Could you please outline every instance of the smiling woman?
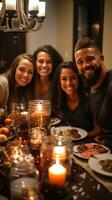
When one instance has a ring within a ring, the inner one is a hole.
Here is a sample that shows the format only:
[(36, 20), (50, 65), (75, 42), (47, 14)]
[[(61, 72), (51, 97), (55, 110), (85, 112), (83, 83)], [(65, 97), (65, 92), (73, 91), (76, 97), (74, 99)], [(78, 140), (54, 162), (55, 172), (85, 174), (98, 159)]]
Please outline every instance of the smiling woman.
[(92, 114), (90, 108), (88, 96), (83, 92), (82, 83), (82, 82), (79, 75), (78, 70), (75, 64), (71, 61), (67, 62), (64, 62), (60, 64), (56, 70), (54, 77), (52, 86), (51, 99), (51, 104), (52, 116), (61, 118), (61, 120), (62, 124), (80, 128), (85, 130), (88, 132), (88, 136), (90, 137), (94, 137), (96, 135), (100, 133), (100, 129), (95, 122)]
[(9, 105), (13, 102), (26, 102), (31, 99), (32, 99), (32, 95), (33, 95), (31, 91), (32, 91), (31, 88), (33, 83), (34, 77), (34, 72), (35, 70), (33, 64), (32, 56), (28, 54), (20, 54), (14, 59), (11, 65), (9, 70), (4, 74), (3, 73), (0, 77), (0, 92), (1, 90), (0, 106), (1, 110), (6, 104), (8, 109), (9, 107)]
[(51, 92), (51, 90), (52, 82), (55, 70), (57, 67), (63, 60), (62, 56), (60, 54), (53, 46), (49, 45), (45, 45), (38, 47), (38, 49), (34, 52), (33, 56), (34, 64), (36, 68), (37, 72), (36, 74), (37, 74), (35, 81), (35, 87), (34, 85), (35, 91), (35, 98), (40, 99), (45, 99), (50, 100)]

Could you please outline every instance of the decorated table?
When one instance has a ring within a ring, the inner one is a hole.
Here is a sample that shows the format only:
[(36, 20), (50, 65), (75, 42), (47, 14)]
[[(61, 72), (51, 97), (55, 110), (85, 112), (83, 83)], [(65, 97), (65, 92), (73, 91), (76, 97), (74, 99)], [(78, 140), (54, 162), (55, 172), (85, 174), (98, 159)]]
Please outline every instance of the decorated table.
[[(91, 168), (88, 163), (88, 159), (84, 159), (73, 152), (69, 152), (69, 144), (68, 146), (69, 140), (69, 136), (72, 140), (72, 145), (73, 151), (77, 145), (82, 144), (88, 141), (87, 139), (87, 134), (84, 130), (77, 128), (67, 126), (63, 127), (58, 126), (58, 129), (54, 128), (53, 129), (52, 133), (56, 135), (56, 136), (61, 133), (61, 136), (66, 138), (67, 143), (62, 144), (54, 145), (52, 155), (49, 146), (44, 146), (43, 151), (43, 160), (40, 166), (40, 153), (39, 149), (42, 141), (38, 132), (37, 128), (33, 127), (31, 137), (27, 140), (21, 141), (23, 146), (28, 146), (30, 150), (29, 155), (30, 153), (34, 156), (36, 163), (35, 161), (35, 166), (41, 178), (47, 166), (48, 164), (47, 173), (47, 179), (45, 174), (42, 179), (42, 183), (38, 178), (38, 197), (32, 199), (35, 200), (76, 200), (100, 200), (98, 199), (107, 200), (112, 200), (112, 176), (106, 176), (103, 174), (98, 173)], [(8, 198), (8, 200), (13, 200), (10, 196), (10, 167), (11, 166), (7, 165), (8, 160), (7, 159), (5, 168), (3, 164), (3, 159), (4, 155), (1, 149), (6, 147), (7, 142), (0, 147), (0, 194)], [(69, 159), (72, 153), (72, 162), (70, 175), (68, 175), (69, 167)], [(98, 146), (98, 149), (102, 150), (102, 149), (106, 151), (106, 153), (110, 153), (107, 148), (102, 146)], [(13, 137), (9, 142), (10, 144), (14, 141), (18, 140), (18, 137)], [(47, 164), (49, 155), (53, 163)], [(46, 184), (48, 188), (48, 192), (46, 192)], [(43, 129), (41, 133), (42, 135), (44, 130)], [(91, 144), (96, 147), (97, 145)], [(57, 189), (58, 193), (55, 193)], [(21, 200), (25, 200), (23, 197)], [(57, 176), (57, 171), (59, 172)], [(68, 179), (67, 184), (66, 179)], [(32, 142), (34, 143), (29, 143)], [(26, 152), (26, 147), (25, 150)], [(28, 155), (28, 150), (27, 153)]]
[[(69, 188), (67, 190), (66, 196), (62, 197), (62, 199), (67, 200), (89, 200), (87, 199), (96, 200), (100, 200), (98, 199), (107, 200), (111, 200), (112, 198), (112, 180), (108, 178), (100, 177), (96, 176), (98, 175), (93, 175), (93, 174), (87, 165), (88, 164), (83, 164), (84, 168), (81, 166), (82, 164), (81, 162), (77, 161), (75, 162), (73, 162), (72, 171), (71, 183)], [(8, 178), (10, 177), (7, 177), (7, 179), (5, 183), (3, 189), (1, 185), (4, 182), (0, 183), (0, 194), (2, 194), (8, 197), (8, 199), (10, 199), (9, 194), (9, 189)], [(42, 195), (40, 199), (46, 199), (44, 200), (51, 199), (56, 199), (55, 196), (54, 197), (52, 192), (51, 195), (50, 195), (44, 198)], [(83, 168), (89, 169), (90, 170), (86, 170)], [(0, 176), (2, 179), (3, 177)], [(4, 179), (1, 180), (5, 181)], [(87, 172), (89, 171), (90, 173)], [(78, 164), (80, 163), (80, 165)]]

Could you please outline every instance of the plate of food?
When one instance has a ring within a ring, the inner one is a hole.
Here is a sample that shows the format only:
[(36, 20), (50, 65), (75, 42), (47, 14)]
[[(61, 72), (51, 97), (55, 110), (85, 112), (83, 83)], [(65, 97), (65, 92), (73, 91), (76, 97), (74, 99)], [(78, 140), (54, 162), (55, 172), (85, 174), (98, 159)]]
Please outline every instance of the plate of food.
[(106, 147), (103, 145), (95, 143), (85, 143), (87, 144), (81, 143), (83, 144), (75, 145), (74, 144), (73, 150), (73, 154), (74, 154), (79, 157), (85, 159), (87, 159), (88, 161), (89, 158), (94, 156), (94, 157), (98, 155), (99, 154), (105, 154), (110, 153), (110, 150)]
[(99, 158), (90, 158), (88, 162), (89, 165), (91, 169), (100, 174), (107, 176), (112, 177), (112, 154), (109, 154), (105, 155), (99, 156)]
[(61, 121), (61, 119), (56, 117), (52, 117), (54, 118), (51, 118), (51, 126), (59, 124)]
[(56, 135), (68, 137), (72, 139), (73, 140), (79, 140), (85, 138), (87, 136), (87, 132), (84, 130), (83, 129), (69, 126), (62, 126), (60, 127), (56, 127), (52, 129), (51, 128), (51, 133), (52, 133)]

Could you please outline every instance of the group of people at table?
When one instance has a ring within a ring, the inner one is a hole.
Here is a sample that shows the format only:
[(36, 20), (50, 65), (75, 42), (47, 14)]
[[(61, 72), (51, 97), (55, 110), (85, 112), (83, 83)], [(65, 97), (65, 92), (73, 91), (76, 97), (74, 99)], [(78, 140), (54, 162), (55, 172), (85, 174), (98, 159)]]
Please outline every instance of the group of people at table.
[(34, 99), (47, 99), (51, 101), (51, 109), (52, 113), (51, 116), (61, 118), (61, 121), (68, 125), (78, 127), (84, 129), (88, 132), (88, 137), (94, 140), (99, 143), (107, 145), (112, 150), (112, 108), (111, 104), (112, 100), (112, 70), (107, 68), (104, 63), (104, 58), (100, 50), (97, 46), (94, 41), (87, 37), (83, 37), (77, 41), (74, 50), (74, 61), (68, 61), (64, 62), (63, 58), (59, 52), (51, 45), (45, 45), (41, 46), (35, 51), (33, 55), (30, 55), (26, 53), (18, 55), (13, 61), (9, 69), (6, 73), (0, 75), (0, 115), (2, 115), (6, 106), (8, 111), (12, 102), (19, 102), (28, 103), (29, 100)]
[(45, 45), (41, 46), (35, 50), (34, 54), (30, 55), (26, 53), (18, 55), (13, 61), (8, 71), (0, 75), (0, 116), (4, 115), (5, 109), (7, 106), (7, 114), (10, 110), (11, 103), (28, 103), (30, 100), (35, 99), (43, 100), (45, 99), (51, 101), (51, 117), (56, 117), (60, 118), (62, 124), (71, 126), (81, 128), (87, 131), (89, 139), (98, 143), (106, 145), (112, 151), (112, 108), (111, 104), (112, 100), (112, 70), (106, 67), (104, 63), (104, 58), (100, 50), (94, 41), (87, 37), (83, 37), (78, 40), (74, 48), (74, 61), (68, 61), (64, 62), (63, 58), (59, 52), (51, 45)]

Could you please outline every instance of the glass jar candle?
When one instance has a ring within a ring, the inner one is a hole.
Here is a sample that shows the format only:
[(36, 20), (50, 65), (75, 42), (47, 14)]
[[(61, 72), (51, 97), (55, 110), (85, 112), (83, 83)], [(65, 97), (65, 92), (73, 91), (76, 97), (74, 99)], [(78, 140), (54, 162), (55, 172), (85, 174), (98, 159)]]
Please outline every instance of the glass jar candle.
[(34, 149), (39, 149), (42, 143), (43, 138), (47, 135), (46, 129), (44, 128), (38, 127), (36, 127), (29, 130), (29, 145), (31, 149), (36, 150)]
[(38, 197), (38, 182), (36, 170), (34, 165), (34, 161), (33, 158), (30, 154), (26, 156), (22, 156), (15, 160), (14, 160), (11, 168), (10, 177), (10, 184), (11, 200), (17, 200), (34, 199), (38, 199), (35, 197)]
[(29, 145), (31, 154), (34, 156), (35, 161), (35, 165), (38, 170), (39, 170), (40, 158), (40, 149), (42, 142), (44, 138), (47, 134), (47, 132), (45, 128), (37, 127), (30, 129), (29, 134)]
[(51, 108), (51, 102), (48, 100), (31, 100), (30, 102), (29, 100), (28, 107), (28, 128), (31, 129), (35, 127), (42, 127), (46, 129), (47, 130), (49, 130), (50, 126), (50, 122)]
[(15, 128), (18, 136), (19, 137), (20, 137), (24, 140), (26, 140), (28, 136), (28, 113), (26, 104), (22, 103), (12, 103), (10, 106), (10, 112), (9, 116), (12, 120), (13, 122), (14, 130)]
[(66, 195), (67, 193), (67, 189), (69, 186), (71, 173), (72, 159), (72, 143), (70, 139), (60, 136), (59, 137), (47, 136), (44, 140), (41, 146), (40, 151), (40, 184), (42, 192), (46, 197), (50, 195), (56, 195), (58, 199), (59, 198), (63, 195)]

